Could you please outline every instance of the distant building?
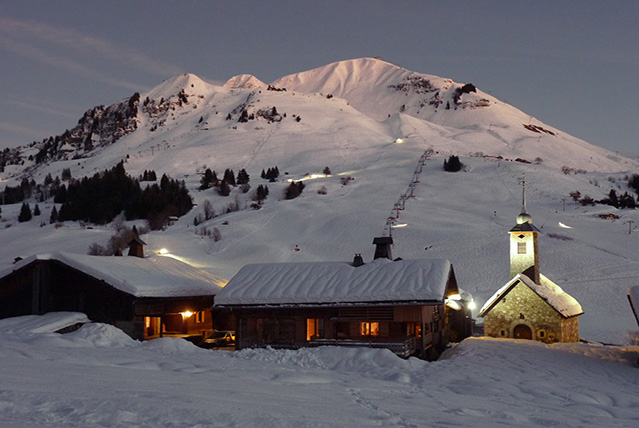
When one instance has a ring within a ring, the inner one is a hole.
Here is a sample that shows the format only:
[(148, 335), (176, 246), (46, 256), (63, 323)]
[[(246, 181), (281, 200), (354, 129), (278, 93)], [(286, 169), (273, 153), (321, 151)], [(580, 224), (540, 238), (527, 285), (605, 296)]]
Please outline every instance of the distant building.
[[(434, 360), (450, 340), (461, 340), (471, 334), (470, 313), (460, 295), (452, 265), (446, 260), (390, 260), (384, 255), (369, 263), (364, 263), (358, 253), (353, 263), (335, 262), (256, 264), (244, 266), (216, 296), (214, 310), (215, 316), (234, 315), (236, 322), (236, 349), (266, 346), (291, 349), (327, 345), (338, 346), (386, 348), (403, 357), (413, 355)], [(376, 239), (377, 251), (388, 251), (389, 239)]]
[(560, 342), (574, 342), (579, 340), (579, 331), (578, 316), (584, 312), (578, 302), (540, 272), (538, 241), (539, 230), (533, 225), (531, 216), (526, 212), (525, 181), (522, 181), (522, 209), (517, 219), (517, 223), (510, 231), (510, 280), (493, 295), (484, 305), (477, 316), (484, 318), (484, 332), (486, 336), (537, 340), (545, 343)]
[(50, 312), (67, 311), (84, 313), (93, 321), (111, 324), (121, 329), (134, 338), (140, 340), (163, 336), (197, 337), (211, 334), (213, 327), (210, 310), (214, 296), (221, 288), (222, 281), (206, 272), (169, 257), (159, 257), (144, 258), (142, 252), (143, 241), (136, 237), (131, 243), (130, 254), (137, 257), (107, 257), (61, 253), (36, 255), (20, 261), (10, 268), (0, 273), (0, 318), (27, 315), (40, 315)]

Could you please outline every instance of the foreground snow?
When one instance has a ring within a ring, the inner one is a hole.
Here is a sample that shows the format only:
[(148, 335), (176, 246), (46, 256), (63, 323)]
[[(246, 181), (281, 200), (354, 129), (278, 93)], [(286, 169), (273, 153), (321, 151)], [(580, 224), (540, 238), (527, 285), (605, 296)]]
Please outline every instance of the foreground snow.
[(352, 349), (328, 347), (295, 351), (249, 350), (238, 352), (213, 351), (197, 348), (182, 339), (166, 338), (142, 343), (134, 341), (119, 330), (105, 324), (88, 324), (71, 334), (33, 333), (15, 328), (15, 322), (11, 328), (0, 329), (0, 427), (46, 426), (229, 427), (341, 427), (558, 426), (630, 427), (639, 425), (639, 370), (635, 367), (639, 349), (580, 344), (545, 345), (529, 341), (469, 339), (450, 350), (440, 361), (430, 363), (415, 359), (403, 360), (384, 350)]

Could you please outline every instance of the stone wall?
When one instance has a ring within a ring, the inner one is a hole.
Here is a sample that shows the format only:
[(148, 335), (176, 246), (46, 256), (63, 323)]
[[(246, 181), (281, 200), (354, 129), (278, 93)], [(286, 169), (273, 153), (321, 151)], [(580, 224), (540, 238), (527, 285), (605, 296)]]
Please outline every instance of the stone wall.
[(546, 343), (574, 341), (579, 340), (578, 325), (577, 318), (564, 319), (546, 302), (527, 286), (519, 281), (490, 311), (484, 319), (484, 335), (494, 337), (505, 337), (512, 338), (514, 329), (518, 324), (524, 324), (531, 328), (534, 339)]

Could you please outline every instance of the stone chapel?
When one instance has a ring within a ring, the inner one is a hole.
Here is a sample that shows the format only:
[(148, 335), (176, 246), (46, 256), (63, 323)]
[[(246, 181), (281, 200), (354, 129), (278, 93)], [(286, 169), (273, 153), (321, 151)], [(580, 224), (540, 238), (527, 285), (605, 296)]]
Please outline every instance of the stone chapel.
[(584, 313), (579, 303), (572, 297), (540, 272), (538, 239), (539, 229), (533, 225), (531, 216), (527, 213), (525, 193), (526, 180), (522, 180), (522, 208), (515, 225), (510, 231), (510, 280), (495, 293), (484, 305), (477, 316), (484, 318), (484, 332), (485, 336), (535, 340), (547, 343), (560, 342), (579, 342), (579, 331), (578, 316)]

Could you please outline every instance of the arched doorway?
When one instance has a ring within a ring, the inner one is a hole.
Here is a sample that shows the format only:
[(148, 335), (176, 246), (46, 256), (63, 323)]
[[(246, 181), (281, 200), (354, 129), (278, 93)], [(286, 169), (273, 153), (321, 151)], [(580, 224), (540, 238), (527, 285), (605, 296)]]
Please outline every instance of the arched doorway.
[(532, 331), (530, 327), (524, 324), (519, 324), (514, 328), (513, 333), (514, 338), (519, 339), (525, 339), (532, 340)]

